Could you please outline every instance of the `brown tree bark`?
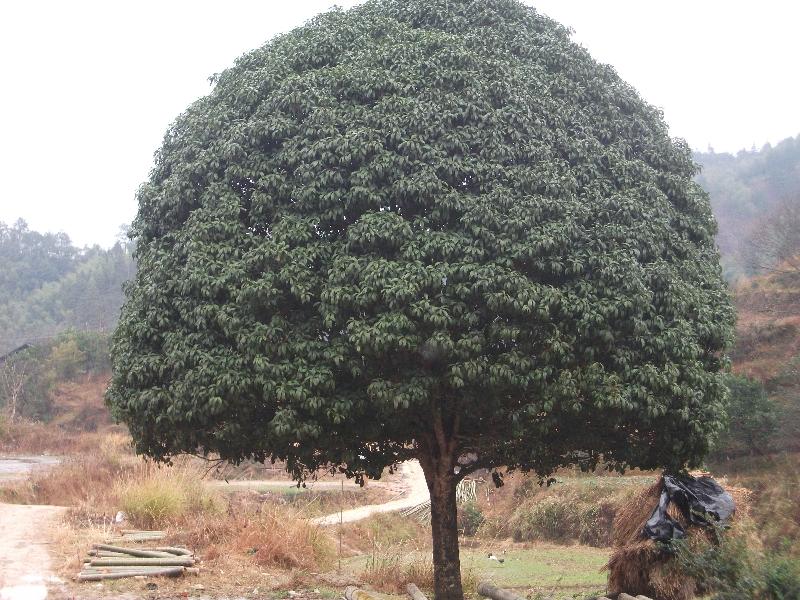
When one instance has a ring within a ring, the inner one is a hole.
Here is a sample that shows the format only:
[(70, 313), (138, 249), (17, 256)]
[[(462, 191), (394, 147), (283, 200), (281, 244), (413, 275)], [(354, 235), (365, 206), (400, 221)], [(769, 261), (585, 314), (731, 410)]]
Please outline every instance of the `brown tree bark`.
[(429, 489), (431, 501), (431, 521), (433, 550), (434, 588), (436, 600), (464, 600), (461, 578), (457, 518), (456, 488), (458, 481), (453, 471), (454, 461), (450, 456), (439, 456), (435, 458), (429, 455), (420, 459)]

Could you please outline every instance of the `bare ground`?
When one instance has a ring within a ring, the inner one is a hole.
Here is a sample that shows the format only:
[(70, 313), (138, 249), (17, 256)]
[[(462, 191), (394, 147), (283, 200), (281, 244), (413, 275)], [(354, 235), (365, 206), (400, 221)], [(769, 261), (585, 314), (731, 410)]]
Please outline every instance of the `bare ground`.
[(49, 550), (51, 526), (58, 520), (65, 509), (61, 507), (4, 504), (0, 504), (0, 600), (42, 600), (51, 595), (59, 595), (60, 583), (51, 573)]

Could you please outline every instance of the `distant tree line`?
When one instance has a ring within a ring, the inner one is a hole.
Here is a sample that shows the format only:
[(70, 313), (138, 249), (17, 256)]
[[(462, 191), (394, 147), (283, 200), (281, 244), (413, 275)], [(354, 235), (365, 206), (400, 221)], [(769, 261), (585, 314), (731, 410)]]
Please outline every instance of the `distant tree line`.
[(800, 267), (797, 257), (800, 252), (800, 136), (784, 140), (774, 147), (768, 144), (759, 150), (742, 151), (735, 155), (715, 152), (711, 149), (707, 152), (695, 154), (695, 160), (701, 164), (703, 170), (696, 179), (710, 194), (713, 210), (719, 225), (717, 240), (721, 251), (726, 275), (729, 279), (766, 272), (791, 270), (796, 273)]
[(136, 267), (132, 255), (133, 247), (127, 239), (120, 239), (110, 250), (98, 247), (76, 248), (65, 234), (40, 233), (30, 230), (26, 223), (21, 220), (10, 226), (0, 221), (0, 335), (0, 357), (26, 343), (45, 342), (69, 328), (90, 331), (110, 331), (115, 325), (123, 299), (122, 284), (133, 276)]

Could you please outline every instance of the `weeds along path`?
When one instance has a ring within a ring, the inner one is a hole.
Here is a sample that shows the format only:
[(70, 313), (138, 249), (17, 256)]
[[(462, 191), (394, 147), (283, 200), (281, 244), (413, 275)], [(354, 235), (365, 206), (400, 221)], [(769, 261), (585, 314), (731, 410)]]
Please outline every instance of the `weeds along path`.
[(66, 509), (62, 507), (4, 504), (0, 502), (0, 600), (42, 600), (48, 597), (49, 589), (61, 582), (52, 575), (50, 568), (50, 559), (48, 548), (52, 526)]
[(325, 526), (335, 525), (341, 522), (351, 522), (364, 519), (376, 513), (391, 512), (402, 510), (416, 506), (429, 500), (429, 492), (422, 469), (418, 461), (414, 460), (402, 463), (399, 467), (403, 491), (400, 498), (382, 504), (368, 505), (316, 518), (309, 520), (314, 524)]

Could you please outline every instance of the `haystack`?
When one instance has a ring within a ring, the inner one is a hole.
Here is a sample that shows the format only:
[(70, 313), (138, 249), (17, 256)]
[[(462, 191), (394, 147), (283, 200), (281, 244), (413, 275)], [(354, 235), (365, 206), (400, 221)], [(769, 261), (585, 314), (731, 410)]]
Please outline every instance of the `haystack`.
[[(697, 582), (678, 572), (674, 559), (659, 548), (657, 543), (644, 537), (642, 530), (658, 503), (663, 486), (663, 480), (659, 477), (651, 486), (633, 496), (627, 504), (618, 511), (614, 521), (613, 552), (606, 567), (609, 572), (608, 589), (610, 593), (625, 592), (633, 596), (642, 595), (658, 600), (692, 600), (698, 590)], [(671, 503), (667, 513), (682, 525), (687, 534), (687, 542), (690, 548), (698, 550), (713, 543), (713, 530), (690, 525), (677, 506)], [(749, 535), (746, 526), (750, 492), (743, 488), (725, 487), (726, 491), (732, 495), (736, 506), (736, 512), (731, 519), (729, 535)]]

